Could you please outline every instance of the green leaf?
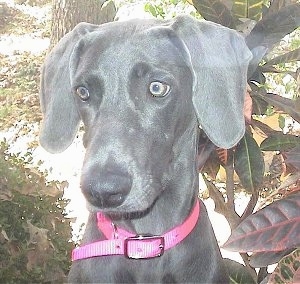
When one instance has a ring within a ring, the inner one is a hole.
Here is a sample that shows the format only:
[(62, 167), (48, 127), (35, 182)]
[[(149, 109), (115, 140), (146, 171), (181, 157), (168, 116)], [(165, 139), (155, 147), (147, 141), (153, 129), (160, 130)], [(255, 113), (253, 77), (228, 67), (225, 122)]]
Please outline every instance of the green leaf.
[(146, 3), (144, 7), (144, 9), (145, 11), (150, 13), (152, 16), (157, 17), (158, 15), (156, 8), (150, 3)]
[(245, 283), (250, 284), (254, 284), (256, 283), (249, 272), (249, 271), (246, 267), (239, 263), (235, 261), (228, 259), (224, 259), (224, 261), (226, 268), (227, 269), (230, 281), (229, 283), (236, 284), (243, 284)]
[(259, 20), (261, 19), (263, 1), (261, 0), (237, 0), (239, 1), (234, 1), (232, 9), (233, 14), (238, 18), (246, 18), (258, 21)]
[(299, 283), (299, 278), (298, 280), (294, 278), (298, 272), (298, 276), (299, 275), (300, 263), (300, 249), (296, 249), (288, 255), (283, 258), (278, 264), (278, 265), (275, 270), (272, 274), (270, 280), (269, 278), (269, 283)]
[(261, 97), (264, 96), (266, 94), (266, 90), (263, 88), (262, 87), (260, 88), (254, 85), (251, 85), (252, 90), (251, 94), (252, 102), (252, 106), (253, 108), (252, 113), (258, 115), (264, 115), (266, 112), (268, 107), (268, 103)]
[(263, 67), (268, 67), (274, 65), (291, 62), (299, 61), (300, 59), (300, 48), (297, 49), (292, 51), (291, 51), (282, 55), (276, 57), (270, 60), (263, 65)]
[(293, 148), (299, 145), (300, 145), (300, 137), (295, 136), (290, 134), (284, 134), (281, 132), (273, 132), (269, 137), (262, 141), (261, 145), (260, 146), (261, 150), (266, 151), (285, 151)]
[(240, 179), (241, 182), (245, 189), (251, 192), (255, 192), (255, 191), (261, 184), (263, 180), (264, 170), (264, 162), (262, 153), (254, 138), (250, 134), (246, 132), (244, 136), (238, 144), (235, 151), (234, 158), (234, 164), (235, 170)]
[(284, 128), (286, 124), (286, 120), (284, 116), (280, 115), (279, 114), (278, 121), (278, 122), (280, 129), (284, 129)]
[(191, 0), (188, 2), (192, 2), (193, 5), (201, 16), (205, 19), (222, 25), (231, 28), (235, 28), (234, 20), (228, 7), (219, 0)]
[(264, 115), (266, 113), (268, 105), (266, 102), (259, 97), (255, 96), (251, 96), (252, 99), (253, 109), (252, 113), (258, 115)]
[(267, 13), (276, 13), (282, 9), (282, 8), (287, 6), (288, 5), (293, 4), (297, 2), (297, 0), (272, 0), (270, 4), (270, 6)]

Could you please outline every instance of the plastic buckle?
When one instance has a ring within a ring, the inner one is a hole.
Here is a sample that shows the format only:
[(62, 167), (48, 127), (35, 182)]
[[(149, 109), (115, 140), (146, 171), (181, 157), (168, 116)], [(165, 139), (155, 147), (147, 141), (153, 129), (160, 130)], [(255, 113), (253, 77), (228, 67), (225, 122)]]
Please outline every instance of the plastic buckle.
[[(124, 254), (127, 258), (132, 259), (146, 259), (159, 257), (163, 255), (165, 248), (165, 242), (164, 237), (160, 236), (148, 235), (138, 235), (124, 239)], [(153, 241), (159, 241), (158, 247), (159, 252), (153, 255), (148, 256), (141, 256), (136, 253), (130, 253), (129, 250), (129, 243), (134, 242), (141, 242), (150, 243)]]

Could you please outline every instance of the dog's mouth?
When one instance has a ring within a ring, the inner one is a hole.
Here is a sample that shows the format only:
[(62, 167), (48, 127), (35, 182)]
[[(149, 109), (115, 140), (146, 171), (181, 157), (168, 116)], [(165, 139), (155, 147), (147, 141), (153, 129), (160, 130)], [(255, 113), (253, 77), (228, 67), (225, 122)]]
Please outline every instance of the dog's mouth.
[(87, 207), (88, 211), (92, 213), (102, 212), (104, 214), (110, 218), (110, 219), (115, 221), (119, 220), (123, 220), (130, 219), (128, 220), (138, 219), (148, 214), (151, 210), (155, 203), (155, 202), (149, 207), (143, 210), (139, 209), (133, 209), (135, 208), (130, 209), (119, 207), (121, 208), (100, 208), (97, 206), (95, 206), (88, 202)]
[(135, 194), (133, 193), (125, 196), (118, 194), (112, 194), (108, 197), (110, 206), (107, 206), (107, 199), (104, 203), (100, 196), (96, 197), (91, 195), (86, 196), (87, 204), (87, 208), (91, 213), (102, 212), (107, 215), (111, 216), (114, 219), (133, 218), (137, 218), (146, 214), (149, 212), (157, 200), (158, 196), (149, 194), (149, 190), (147, 193), (141, 194)]

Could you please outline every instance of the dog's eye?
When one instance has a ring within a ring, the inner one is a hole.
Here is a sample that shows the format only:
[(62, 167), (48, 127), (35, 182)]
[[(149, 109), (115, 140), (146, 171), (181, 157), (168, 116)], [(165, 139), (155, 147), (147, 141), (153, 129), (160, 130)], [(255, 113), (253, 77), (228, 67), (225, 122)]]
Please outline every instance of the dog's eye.
[(88, 89), (84, 87), (80, 86), (76, 88), (76, 93), (82, 101), (87, 101), (89, 99), (90, 95)]
[(170, 89), (170, 86), (164, 83), (157, 81), (153, 81), (155, 82), (151, 82), (149, 86), (149, 90), (152, 95), (152, 96), (157, 97), (163, 97), (167, 95)]

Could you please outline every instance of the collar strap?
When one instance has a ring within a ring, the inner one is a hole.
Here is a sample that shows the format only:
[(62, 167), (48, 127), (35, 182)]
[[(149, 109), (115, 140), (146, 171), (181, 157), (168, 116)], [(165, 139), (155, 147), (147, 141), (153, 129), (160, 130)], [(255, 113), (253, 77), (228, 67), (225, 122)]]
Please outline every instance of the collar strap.
[(162, 256), (165, 251), (175, 246), (187, 237), (192, 231), (196, 225), (197, 222), (200, 215), (200, 205), (198, 199), (191, 213), (183, 223), (164, 234), (160, 236), (150, 235), (137, 235), (131, 232), (129, 232), (121, 228), (117, 228), (112, 222), (112, 221), (100, 212), (97, 213), (97, 221), (99, 230), (102, 232), (107, 239), (106, 240), (98, 241), (75, 248), (72, 253), (72, 261), (94, 257), (112, 255), (124, 255), (128, 258), (139, 259), (144, 259)]

